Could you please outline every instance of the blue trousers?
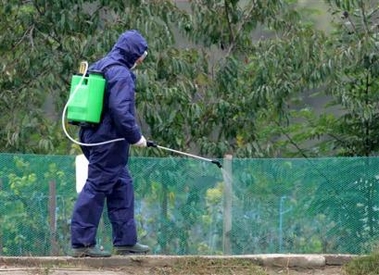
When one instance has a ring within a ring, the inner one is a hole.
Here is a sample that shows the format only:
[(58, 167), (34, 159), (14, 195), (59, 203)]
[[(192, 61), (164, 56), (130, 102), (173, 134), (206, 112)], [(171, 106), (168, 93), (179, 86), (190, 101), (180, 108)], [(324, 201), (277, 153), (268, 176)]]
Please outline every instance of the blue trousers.
[[(90, 161), (88, 178), (82, 190), (79, 194), (73, 210), (71, 225), (71, 244), (73, 248), (86, 247), (96, 245), (96, 235), (99, 223), (106, 203), (107, 207), (107, 212), (112, 228), (112, 238), (114, 246), (134, 245), (137, 241), (137, 234), (136, 225), (134, 217), (134, 191), (133, 182), (125, 164), (121, 168), (115, 159), (116, 154), (127, 151), (128, 148), (124, 148), (120, 151), (119, 146), (111, 145), (104, 152), (103, 148), (93, 147), (82, 150)], [(91, 158), (99, 159), (98, 153), (101, 153), (101, 158), (108, 161), (106, 165), (99, 165), (99, 161), (91, 162)], [(115, 170), (115, 166), (119, 169)]]

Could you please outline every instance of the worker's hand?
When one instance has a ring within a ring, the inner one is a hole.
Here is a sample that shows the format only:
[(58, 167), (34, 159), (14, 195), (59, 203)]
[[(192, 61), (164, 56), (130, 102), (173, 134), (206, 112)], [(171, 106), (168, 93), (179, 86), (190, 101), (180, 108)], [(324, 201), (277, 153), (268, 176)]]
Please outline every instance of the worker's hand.
[(136, 143), (132, 145), (139, 147), (147, 147), (147, 142), (144, 136), (141, 136), (140, 140)]

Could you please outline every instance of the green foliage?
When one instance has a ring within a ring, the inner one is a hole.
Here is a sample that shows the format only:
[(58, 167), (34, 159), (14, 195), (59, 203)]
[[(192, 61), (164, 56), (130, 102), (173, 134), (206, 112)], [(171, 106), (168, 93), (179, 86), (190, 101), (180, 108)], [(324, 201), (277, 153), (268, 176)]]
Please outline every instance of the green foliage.
[(377, 119), (378, 114), (377, 109), (378, 96), (377, 77), (378, 64), (376, 57), (378, 39), (373, 16), (377, 11), (375, 4), (369, 1), (364, 5), (357, 1), (328, 1), (336, 15), (336, 31), (328, 40), (330, 51), (333, 55), (324, 60), (325, 66), (330, 66), (328, 78), (324, 78), (324, 91), (326, 95), (330, 95), (331, 99), (328, 103), (328, 107), (333, 106), (334, 123), (328, 128), (324, 129), (324, 140), (320, 145), (324, 146), (328, 143), (327, 148), (333, 149), (333, 155), (356, 156), (368, 156), (374, 154), (378, 149), (375, 138), (378, 134)]
[[(204, 231), (200, 234), (197, 233), (200, 225), (210, 226), (205, 220), (211, 219), (213, 224), (215, 221), (215, 217), (211, 216), (213, 206), (218, 203), (212, 203), (207, 208), (206, 194), (207, 190), (215, 186), (218, 178), (215, 170), (206, 171), (204, 167), (188, 161), (169, 158), (157, 160), (157, 158), (144, 158), (144, 166), (139, 159), (130, 163), (130, 169), (139, 176), (135, 177), (136, 193), (143, 197), (149, 208), (152, 207), (153, 211), (142, 213), (142, 220), (148, 220), (149, 224), (155, 224), (157, 230), (148, 230), (146, 242), (152, 242), (151, 245), (156, 253), (187, 255), (209, 252), (215, 252), (205, 244), (198, 245), (211, 237), (212, 232)], [(175, 246), (173, 242), (180, 244)]]
[[(232, 205), (230, 241), (233, 254), (286, 253), (340, 253), (363, 254), (375, 251), (379, 234), (377, 202), (379, 198), (379, 191), (377, 187), (378, 158), (338, 158), (234, 159), (232, 174), (196, 160), (168, 158), (145, 158), (131, 158), (130, 170), (134, 177), (137, 228), (140, 241), (151, 246), (154, 254), (177, 255), (223, 254), (223, 234), (225, 181), (232, 182)], [(1, 253), (8, 256), (29, 255), (66, 255), (69, 250), (69, 220), (76, 195), (74, 183), (74, 161), (72, 157), (2, 154), (0, 160), (0, 200), (0, 243)], [(112, 249), (110, 224), (106, 214), (99, 226), (97, 243), (107, 249)], [(56, 208), (48, 210), (53, 198), (51, 191), (52, 182), (56, 182)], [(51, 221), (54, 212), (57, 216)]]
[[(76, 153), (61, 131), (60, 114), (67, 99), (70, 77), (82, 59), (92, 62), (106, 54), (122, 31), (132, 28), (139, 29), (148, 39), (150, 56), (137, 73), (139, 119), (145, 134), (158, 142), (174, 148), (180, 148), (215, 157), (222, 157), (227, 152), (239, 157), (345, 155), (371, 155), (378, 149), (374, 140), (377, 135), (377, 80), (379, 69), (377, 53), (377, 34), (374, 26), (376, 10), (373, 4), (360, 5), (358, 1), (326, 1), (336, 18), (333, 31), (327, 34), (315, 28), (309, 15), (318, 11), (308, 10), (292, 1), (257, 1), (253, 2), (233, 1), (208, 1), (192, 2), (181, 7), (170, 1), (157, 1), (120, 3), (116, 1), (95, 1), (67, 2), (42, 0), (22, 4), (7, 2), (0, 10), (4, 22), (2, 26), (1, 47), (4, 59), (0, 81), (3, 99), (0, 137), (4, 145), (2, 150), (12, 152), (55, 153)], [(325, 100), (327, 109), (314, 110), (307, 102)], [(163, 155), (163, 152), (143, 152), (134, 150), (133, 154)], [(75, 137), (76, 127), (69, 127), (69, 133)]]
[[(245, 86), (250, 84), (250, 75), (246, 73), (244, 68), (254, 43), (254, 32), (266, 30), (271, 37), (297, 30), (301, 24), (296, 23), (302, 17), (285, 1), (259, 1), (248, 3), (237, 1), (204, 1), (181, 9), (170, 1), (147, 2), (133, 1), (121, 4), (116, 1), (95, 1), (65, 2), (44, 0), (23, 4), (9, 3), (1, 9), (5, 21), (1, 47), (5, 57), (1, 82), (3, 100), (10, 104), (4, 105), (1, 137), (5, 145), (3, 150), (14, 152), (61, 153), (74, 152), (60, 129), (60, 114), (66, 101), (70, 75), (75, 71), (80, 60), (95, 61), (107, 52), (122, 31), (131, 28), (138, 28), (148, 39), (150, 53), (145, 65), (137, 72), (139, 77), (138, 86), (138, 105), (143, 131), (159, 142), (177, 148), (186, 148), (221, 158), (226, 152), (234, 152), (238, 156), (267, 155), (271, 152), (260, 151), (260, 145), (252, 133), (260, 131), (255, 126), (256, 115), (262, 107), (256, 103)], [(291, 80), (285, 80), (287, 90), (292, 88)], [(76, 128), (70, 128), (69, 133), (75, 136)], [(186, 47), (177, 47), (183, 41)], [(7, 117), (17, 112), (17, 116)], [(269, 39), (274, 44), (278, 41)]]
[[(72, 176), (69, 172), (68, 168), (72, 162), (71, 158), (60, 159), (59, 157), (52, 159), (47, 163), (45, 158), (40, 158), (33, 156), (2, 155), (1, 160), (0, 180), (1, 184), (0, 189), (0, 196), (2, 203), (0, 207), (1, 219), (0, 217), (1, 229), (0, 233), (1, 241), (1, 254), (8, 255), (46, 255), (52, 253), (51, 240), (52, 229), (50, 226), (51, 213), (48, 212), (50, 200), (56, 200), (57, 209), (53, 209), (56, 215), (55, 225), (58, 233), (56, 239), (59, 249), (58, 254), (66, 254), (68, 249), (67, 244), (69, 231), (68, 222), (70, 213), (67, 212), (67, 207), (71, 208), (73, 196), (62, 196), (64, 190), (75, 190), (71, 184)], [(52, 180), (56, 185), (56, 197), (54, 198), (49, 196), (49, 186)], [(68, 188), (70, 184), (73, 188)], [(59, 169), (57, 165), (62, 166)]]
[[(346, 226), (339, 228), (330, 228), (329, 234), (333, 235), (337, 233), (342, 239), (347, 237), (351, 240), (344, 249), (348, 252), (352, 252), (359, 247), (366, 250), (365, 246), (378, 236), (377, 224), (378, 214), (376, 207), (376, 202), (379, 197), (379, 191), (377, 187), (376, 162), (368, 158), (363, 158), (355, 160), (350, 158), (344, 159), (342, 158), (337, 161), (325, 163), (325, 166), (317, 167), (315, 171), (322, 176), (318, 190), (316, 191), (320, 196), (312, 202), (311, 207), (312, 214), (322, 213), (332, 220), (343, 222)], [(327, 170), (334, 171), (327, 174), (322, 172)], [(344, 184), (341, 190), (342, 181)]]

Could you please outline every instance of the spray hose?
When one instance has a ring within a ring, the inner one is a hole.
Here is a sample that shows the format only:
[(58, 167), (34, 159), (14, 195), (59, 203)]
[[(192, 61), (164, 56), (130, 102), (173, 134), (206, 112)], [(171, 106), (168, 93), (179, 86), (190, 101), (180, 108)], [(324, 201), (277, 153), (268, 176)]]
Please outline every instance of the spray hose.
[(83, 74), (78, 84), (75, 89), (70, 96), (63, 110), (62, 117), (62, 127), (64, 132), (68, 139), (70, 139), (72, 142), (81, 146), (98, 146), (114, 142), (125, 140), (124, 138), (119, 138), (97, 143), (83, 143), (78, 141), (71, 137), (67, 131), (65, 123), (65, 118), (69, 103), (73, 99), (79, 88), (81, 86), (86, 75), (88, 70), (88, 63), (86, 62), (82, 62), (85, 66), (85, 68), (83, 72), (82, 71)]
[(152, 141), (147, 141), (147, 147), (153, 147), (172, 152), (179, 154), (185, 155), (190, 157), (210, 162), (216, 165), (220, 168), (222, 168), (222, 166), (220, 162), (219, 161), (210, 159), (195, 155), (179, 151), (166, 147), (161, 146)]

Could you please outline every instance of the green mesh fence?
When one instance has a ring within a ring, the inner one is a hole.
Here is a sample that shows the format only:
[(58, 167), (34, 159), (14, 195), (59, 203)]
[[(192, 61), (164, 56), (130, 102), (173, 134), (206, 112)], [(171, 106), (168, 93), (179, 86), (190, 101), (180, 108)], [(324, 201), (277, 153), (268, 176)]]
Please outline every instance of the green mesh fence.
[[(225, 167), (220, 170), (216, 165), (194, 159), (169, 157), (165, 158), (130, 158), (130, 169), (135, 179), (136, 205), (135, 209), (140, 242), (151, 246), (153, 254), (197, 255), (212, 254), (302, 253), (345, 253), (364, 254), (377, 248), (379, 229), (379, 158), (331, 158), (309, 159), (243, 159), (221, 160)], [(35, 256), (52, 255), (68, 255), (70, 250), (70, 222), (71, 212), (77, 195), (75, 185), (75, 158), (71, 156), (51, 156), (0, 154), (0, 254), (8, 256), (31, 255)], [(107, 249), (112, 249), (110, 223), (104, 214), (98, 232), (98, 244)]]

